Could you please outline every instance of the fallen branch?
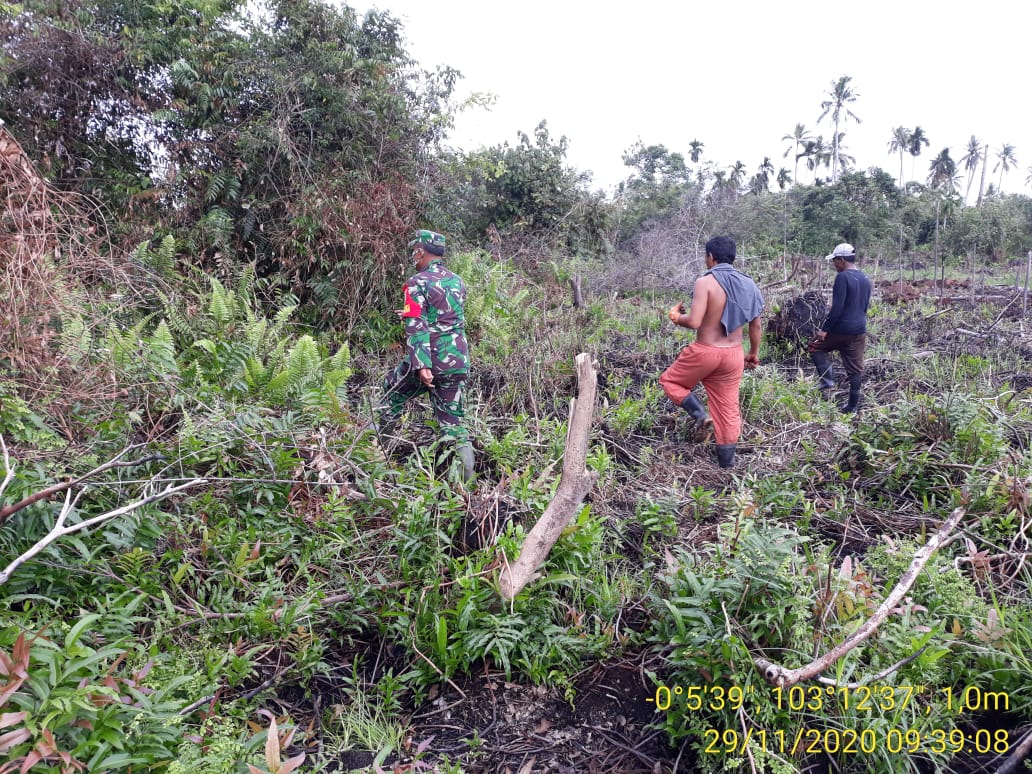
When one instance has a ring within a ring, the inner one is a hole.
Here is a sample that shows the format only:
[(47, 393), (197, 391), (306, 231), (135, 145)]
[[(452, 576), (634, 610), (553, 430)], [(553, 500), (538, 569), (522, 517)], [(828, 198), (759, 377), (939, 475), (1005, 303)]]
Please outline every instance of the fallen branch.
[(996, 772), (996, 774), (1009, 774), (1018, 771), (1018, 766), (1022, 764), (1032, 753), (1032, 729), (1029, 729), (1025, 734), (1021, 742), (1012, 749), (1009, 756)]
[[(113, 458), (73, 480), (64, 481), (45, 488), (17, 502), (0, 508), (0, 524), (15, 513), (37, 502), (47, 499), (60, 492), (69, 490), (103, 472), (116, 467), (134, 467), (150, 461), (164, 459), (161, 454), (152, 454), (136, 460), (121, 460), (125, 455), (141, 445), (133, 445), (124, 449)], [(0, 487), (1, 496), (14, 473), (14, 469), (2, 438), (0, 438), (6, 472), (4, 480)]]
[(514, 562), (504, 564), (499, 576), (500, 593), (505, 600), (512, 600), (529, 583), (537, 577), (537, 570), (542, 565), (564, 529), (594, 485), (598, 474), (585, 468), (595, 400), (596, 374), (589, 354), (582, 353), (576, 356), (579, 386), (578, 397), (572, 400), (563, 460), (563, 468), (556, 494), (527, 536), (520, 553)]
[(871, 617), (851, 635), (823, 656), (800, 668), (791, 670), (763, 658), (754, 658), (754, 664), (768, 684), (779, 687), (787, 687), (817, 676), (871, 636), (888, 617), (907, 593), (935, 551), (939, 549), (959, 524), (966, 512), (965, 507), (956, 508), (935, 534), (916, 552), (910, 565), (895, 587)]
[(52, 529), (27, 551), (16, 558), (0, 573), (0, 585), (6, 583), (17, 568), (43, 551), (51, 544), (62, 537), (69, 535), (131, 512), (145, 505), (168, 497), (196, 485), (205, 483), (204, 479), (195, 479), (176, 486), (170, 484), (162, 490), (115, 509), (70, 526), (65, 526), (65, 521), (86, 490), (80, 490), (73, 500), (71, 490), (67, 493), (64, 504)]

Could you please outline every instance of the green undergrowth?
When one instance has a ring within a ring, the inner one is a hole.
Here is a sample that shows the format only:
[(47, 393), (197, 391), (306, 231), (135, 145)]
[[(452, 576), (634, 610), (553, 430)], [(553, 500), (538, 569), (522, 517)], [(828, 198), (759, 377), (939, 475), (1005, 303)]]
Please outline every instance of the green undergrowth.
[[(0, 652), (7, 669), (0, 677), (5, 755), (32, 771), (84, 770), (233, 772), (270, 764), (262, 755), (272, 720), (317, 771), (348, 751), (367, 750), (382, 764), (401, 759), (461, 771), (459, 762), (407, 743), (411, 712), (421, 702), (485, 672), (547, 686), (575, 705), (586, 666), (631, 654), (649, 665), (664, 710), (655, 717), (673, 744), (695, 751), (697, 770), (797, 771), (806, 756), (775, 749), (771, 740), (802, 728), (879, 733), (876, 754), (833, 756), (840, 770), (890, 771), (948, 765), (952, 751), (890, 752), (885, 737), (893, 728), (948, 733), (979, 721), (940, 711), (945, 689), (1009, 695), (1008, 717), (1028, 719), (1029, 578), (1004, 555), (1028, 550), (1030, 400), (997, 382), (1006, 365), (991, 354), (908, 362), (905, 387), (886, 405), (869, 404), (856, 422), (815, 398), (809, 373), (767, 362), (742, 380), (745, 454), (734, 476), (689, 479), (687, 427), (655, 382), (681, 345), (652, 298), (595, 299), (573, 310), (565, 287), (531, 282), (485, 253), (466, 253), (452, 259), (470, 288), (469, 322), (477, 365), (469, 415), (478, 451), (478, 479), (461, 484), (445, 448), (428, 442), (419, 406), (404, 425), (414, 445), (384, 449), (365, 423), (376, 373), (398, 328), (394, 322), (371, 323), (348, 342), (299, 324), (293, 298), (263, 299), (250, 272), (226, 280), (182, 276), (140, 309), (122, 308), (99, 328), (73, 317), (62, 328), (61, 345), (79, 364), (103, 361), (121, 385), (110, 405), (83, 404), (63, 423), (31, 400), (15, 378), (0, 378), (0, 428), (15, 467), (3, 497), (6, 504), (97, 468), (131, 443), (125, 463), (93, 474), (65, 515), (73, 527), (172, 483), (205, 482), (56, 541), (16, 570), (3, 586), (7, 607), (0, 615)], [(885, 598), (927, 536), (958, 505), (967, 509), (962, 533), (935, 556), (879, 632), (824, 675), (840, 684), (868, 681), (897, 690), (924, 685), (906, 706), (873, 712), (834, 694), (815, 709), (771, 692), (752, 663), (757, 656), (796, 667), (848, 637)], [(609, 363), (586, 461), (599, 483), (564, 532), (536, 579), (511, 603), (502, 602), (496, 581), (556, 492), (566, 440), (568, 400), (577, 393), (573, 357), (581, 350)], [(21, 556), (56, 525), (63, 494), (20, 510), (0, 526), (0, 556)], [(750, 730), (767, 732), (768, 749), (730, 744)], [(717, 688), (742, 700), (716, 706)]]

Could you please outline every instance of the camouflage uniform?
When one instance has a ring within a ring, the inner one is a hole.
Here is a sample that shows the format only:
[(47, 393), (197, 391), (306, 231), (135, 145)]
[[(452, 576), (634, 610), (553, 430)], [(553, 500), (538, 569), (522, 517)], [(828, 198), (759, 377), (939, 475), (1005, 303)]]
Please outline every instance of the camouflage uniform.
[[(464, 392), (470, 362), (465, 330), (464, 306), (466, 294), (464, 282), (437, 259), (407, 280), (405, 287), (405, 303), (402, 315), (405, 327), (407, 353), (405, 358), (386, 379), (384, 386), (384, 405), (381, 410), (381, 426), (391, 426), (403, 412), (405, 403), (412, 397), (429, 392), (435, 416), (444, 434), (460, 442), (468, 438), (464, 423)], [(417, 371), (422, 368), (431, 368), (435, 387), (427, 388), (420, 379)]]

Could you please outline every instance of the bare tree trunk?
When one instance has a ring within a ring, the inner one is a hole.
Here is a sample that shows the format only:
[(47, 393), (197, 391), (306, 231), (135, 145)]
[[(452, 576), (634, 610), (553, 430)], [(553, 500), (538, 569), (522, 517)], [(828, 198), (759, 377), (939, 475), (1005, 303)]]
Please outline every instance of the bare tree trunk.
[(555, 495), (525, 539), (520, 555), (510, 564), (504, 564), (499, 576), (500, 593), (505, 600), (512, 600), (529, 583), (537, 577), (537, 570), (542, 565), (564, 529), (594, 485), (598, 474), (585, 468), (596, 393), (596, 374), (589, 354), (582, 353), (576, 356), (579, 386), (578, 398), (572, 399), (560, 482)]
[(583, 307), (582, 284), (582, 279), (579, 272), (569, 279), (571, 287), (572, 293), (573, 307), (579, 309)]
[(976, 204), (976, 207), (980, 208), (982, 204), (984, 191), (986, 171), (988, 163), (988, 158), (989, 146), (987, 142), (984, 149), (984, 154), (982, 164), (982, 171), (978, 196)]
[(942, 546), (966, 513), (966, 508), (957, 507), (940, 528), (915, 554), (910, 566), (874, 614), (850, 636), (823, 656), (800, 668), (791, 670), (762, 658), (755, 658), (753, 662), (766, 681), (772, 686), (787, 687), (817, 676), (871, 636), (905, 596), (934, 552)]
[(1023, 302), (1023, 315), (1027, 315), (1028, 297), (1029, 291), (1030, 273), (1032, 273), (1032, 249), (1027, 254), (1026, 272), (1025, 279)]

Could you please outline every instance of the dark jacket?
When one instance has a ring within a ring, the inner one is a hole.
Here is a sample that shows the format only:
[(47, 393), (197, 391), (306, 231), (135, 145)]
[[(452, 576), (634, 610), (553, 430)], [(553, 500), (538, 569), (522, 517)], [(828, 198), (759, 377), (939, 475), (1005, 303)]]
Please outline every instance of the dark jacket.
[(838, 273), (834, 281), (831, 308), (821, 329), (828, 333), (848, 335), (857, 335), (866, 333), (866, 317), (869, 306), (872, 286), (870, 281), (860, 270), (848, 269)]

